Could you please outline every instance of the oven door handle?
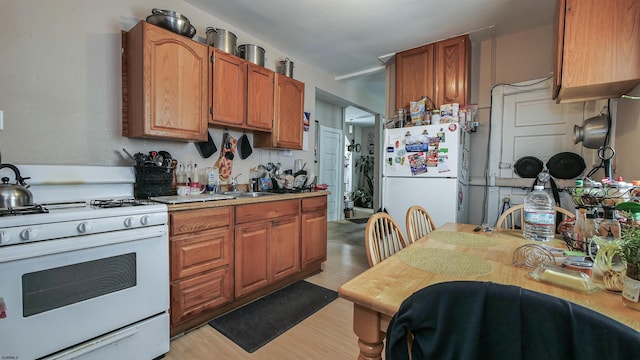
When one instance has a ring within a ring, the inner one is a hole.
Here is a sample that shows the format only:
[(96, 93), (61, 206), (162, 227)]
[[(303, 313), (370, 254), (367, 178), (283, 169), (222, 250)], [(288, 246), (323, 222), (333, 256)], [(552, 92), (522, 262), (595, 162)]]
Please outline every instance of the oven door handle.
[(76, 359), (84, 355), (99, 349), (103, 348), (127, 338), (133, 336), (138, 333), (138, 326), (125, 329), (112, 333), (106, 335), (85, 343), (78, 347), (44, 358), (43, 360), (69, 360)]

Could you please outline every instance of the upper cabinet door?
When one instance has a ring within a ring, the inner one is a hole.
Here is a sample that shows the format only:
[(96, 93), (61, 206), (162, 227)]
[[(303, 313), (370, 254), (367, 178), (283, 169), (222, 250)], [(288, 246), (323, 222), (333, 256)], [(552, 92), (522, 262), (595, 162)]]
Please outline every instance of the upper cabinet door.
[(395, 109), (403, 108), (408, 109), (411, 101), (416, 101), (426, 96), (435, 102), (435, 89), (434, 66), (434, 46), (431, 44), (400, 52), (396, 56), (396, 98)]
[(126, 120), (123, 116), (123, 135), (133, 137), (203, 141), (207, 140), (208, 46), (142, 21), (122, 38), (127, 43), (123, 45), (123, 87), (128, 89), (122, 96), (126, 109)]
[(276, 117), (274, 133), (275, 133), (274, 146), (279, 148), (294, 149), (302, 150), (304, 99), (304, 83), (280, 74), (276, 74), (277, 81), (276, 82), (275, 107), (274, 111)]
[(248, 63), (247, 80), (247, 128), (271, 132), (274, 114), (274, 72), (261, 66), (250, 63)]
[(259, 147), (302, 150), (304, 103), (304, 83), (275, 72), (274, 103), (274, 113), (273, 130), (271, 133), (263, 132), (254, 132), (254, 147)]
[(436, 72), (436, 96), (435, 103), (439, 105), (453, 103), (466, 104), (469, 98), (469, 90), (468, 83), (469, 79), (470, 55), (470, 48), (468, 35), (464, 35), (435, 43), (436, 49), (436, 60), (435, 64)]
[(557, 27), (555, 97), (558, 102), (569, 101), (583, 101), (618, 97), (634, 88), (640, 81), (640, 0), (630, 0), (603, 1), (598, 0), (560, 0), (558, 6), (558, 18)]
[(246, 63), (243, 59), (214, 48), (210, 46), (211, 60), (211, 117), (209, 122), (212, 124), (227, 125), (237, 127), (244, 127), (246, 115), (247, 68)]

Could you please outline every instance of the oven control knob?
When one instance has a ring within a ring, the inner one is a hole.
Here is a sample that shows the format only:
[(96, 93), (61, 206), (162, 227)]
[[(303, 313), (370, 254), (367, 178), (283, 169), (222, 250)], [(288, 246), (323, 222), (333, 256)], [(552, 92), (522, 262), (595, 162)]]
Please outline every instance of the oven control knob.
[(141, 224), (145, 226), (149, 224), (150, 220), (149, 216), (147, 215), (145, 215), (141, 217), (140, 222)]
[(0, 231), (0, 244), (6, 244), (10, 241), (10, 237), (8, 233), (4, 231)]
[(92, 229), (90, 224), (86, 222), (81, 222), (77, 227), (78, 232), (83, 233), (87, 233), (91, 231), (91, 229)]
[(133, 219), (132, 217), (128, 217), (124, 219), (124, 225), (127, 229), (128, 228), (133, 226)]
[(32, 228), (26, 228), (20, 232), (20, 236), (22, 240), (35, 240), (38, 235), (38, 233), (36, 229)]

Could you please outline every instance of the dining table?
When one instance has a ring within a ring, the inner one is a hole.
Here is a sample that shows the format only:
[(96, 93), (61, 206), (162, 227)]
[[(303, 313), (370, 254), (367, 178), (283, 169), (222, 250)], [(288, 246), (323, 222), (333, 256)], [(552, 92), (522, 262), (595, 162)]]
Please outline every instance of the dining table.
[[(522, 231), (514, 230), (478, 229), (477, 225), (454, 223), (447, 223), (345, 283), (339, 289), (339, 296), (353, 303), (353, 329), (358, 339), (359, 354), (358, 359), (381, 359), (383, 344), (389, 322), (404, 300), (418, 290), (437, 283), (464, 280), (490, 282), (517, 286), (561, 298), (593, 310), (640, 331), (640, 312), (627, 307), (622, 303), (621, 294), (605, 290), (581, 291), (538, 280), (531, 275), (535, 268), (514, 264), (514, 253), (518, 254), (522, 247), (529, 244), (543, 244), (566, 249), (565, 242), (557, 238), (547, 244), (524, 239)], [(598, 285), (594, 278), (593, 284)]]

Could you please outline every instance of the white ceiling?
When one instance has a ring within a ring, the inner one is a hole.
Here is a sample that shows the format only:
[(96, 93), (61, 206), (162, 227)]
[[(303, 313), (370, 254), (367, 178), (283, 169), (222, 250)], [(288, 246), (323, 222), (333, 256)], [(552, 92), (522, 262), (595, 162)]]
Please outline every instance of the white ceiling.
[(385, 84), (382, 61), (397, 52), (463, 34), (469, 33), (472, 43), (494, 36), (515, 32), (553, 23), (555, 16), (556, 0), (389, 0), (385, 1), (367, 0), (272, 0), (265, 1), (244, 0), (185, 0), (195, 6), (216, 16), (288, 54), (295, 61), (299, 60), (335, 75), (337, 80), (349, 82), (384, 98)]

